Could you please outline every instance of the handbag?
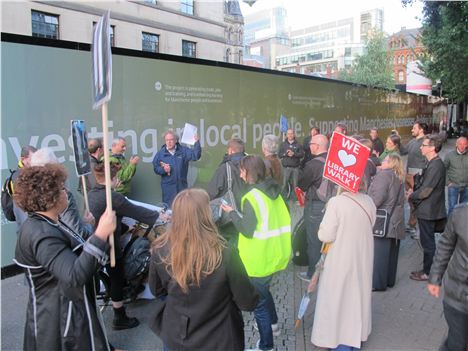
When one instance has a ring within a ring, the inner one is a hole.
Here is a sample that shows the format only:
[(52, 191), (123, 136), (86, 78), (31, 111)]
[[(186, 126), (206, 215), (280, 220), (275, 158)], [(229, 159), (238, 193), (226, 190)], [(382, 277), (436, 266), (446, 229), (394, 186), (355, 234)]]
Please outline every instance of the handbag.
[(210, 201), (210, 206), (212, 214), (212, 217), (215, 223), (220, 227), (232, 222), (231, 218), (227, 213), (222, 210), (221, 206), (224, 201), (236, 211), (237, 211), (236, 201), (234, 195), (232, 191), (232, 176), (231, 167), (228, 161), (226, 167), (227, 178), (228, 188), (226, 192), (223, 196), (216, 198)]
[(293, 263), (297, 266), (308, 266), (309, 263), (307, 251), (307, 236), (305, 224), (303, 216), (301, 217), (298, 223), (294, 226), (293, 233), (291, 240), (291, 246), (293, 255), (292, 259)]
[(373, 227), (373, 234), (375, 237), (382, 238), (386, 237), (388, 230), (391, 218), (396, 207), (403, 185), (403, 183), (400, 187), (395, 201), (390, 212), (384, 209), (376, 209), (376, 220)]

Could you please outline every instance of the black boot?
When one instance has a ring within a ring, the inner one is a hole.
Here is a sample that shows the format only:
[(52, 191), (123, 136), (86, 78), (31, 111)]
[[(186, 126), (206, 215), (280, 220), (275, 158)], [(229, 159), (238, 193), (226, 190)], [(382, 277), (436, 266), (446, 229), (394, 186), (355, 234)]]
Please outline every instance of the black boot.
[(114, 317), (112, 326), (114, 330), (120, 330), (133, 328), (138, 326), (139, 322), (137, 318), (129, 318), (126, 314), (125, 307), (123, 306), (119, 308), (113, 308), (114, 312)]

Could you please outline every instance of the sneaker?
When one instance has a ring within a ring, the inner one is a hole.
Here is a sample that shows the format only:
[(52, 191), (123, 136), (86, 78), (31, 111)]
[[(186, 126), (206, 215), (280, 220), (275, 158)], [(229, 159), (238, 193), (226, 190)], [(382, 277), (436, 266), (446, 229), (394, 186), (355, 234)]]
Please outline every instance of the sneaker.
[(415, 274), (411, 274), (410, 277), (410, 279), (417, 281), (427, 281), (428, 279), (428, 275), (423, 272), (416, 272)]
[(417, 270), (419, 271), (414, 271), (410, 272), (410, 276), (411, 275), (423, 274), (425, 272), (422, 270)]
[(307, 275), (307, 272), (298, 272), (297, 275), (298, 278), (308, 283), (309, 283), (311, 278)]
[[(276, 323), (271, 325), (272, 331), (272, 333), (274, 337), (279, 337), (277, 336), (281, 335), (281, 331), (278, 324)], [(254, 328), (258, 333), (258, 326), (256, 322), (254, 322)]]
[[(251, 349), (247, 349), (244, 351), (261, 351), (261, 349), (259, 347), (260, 340), (258, 340), (256, 344), (255, 348)], [(273, 351), (273, 347), (272, 349), (266, 350), (263, 351)]]

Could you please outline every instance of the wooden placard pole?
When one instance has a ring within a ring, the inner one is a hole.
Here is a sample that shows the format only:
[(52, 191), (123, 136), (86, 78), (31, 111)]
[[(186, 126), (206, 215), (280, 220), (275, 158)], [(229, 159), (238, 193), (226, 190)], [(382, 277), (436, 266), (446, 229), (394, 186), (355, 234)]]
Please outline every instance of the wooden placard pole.
[(81, 177), (83, 193), (85, 204), (85, 208), (89, 213), (89, 204), (87, 191), (85, 175), (82, 175)]
[[(106, 201), (107, 207), (107, 211), (112, 211), (112, 198), (110, 163), (110, 158), (108, 146), (109, 145), (108, 126), (108, 107), (107, 102), (102, 105), (101, 113), (102, 112), (103, 139), (104, 156), (105, 174)], [(114, 235), (113, 233), (109, 236), (110, 252), (110, 263), (111, 267), (115, 267), (115, 254)]]

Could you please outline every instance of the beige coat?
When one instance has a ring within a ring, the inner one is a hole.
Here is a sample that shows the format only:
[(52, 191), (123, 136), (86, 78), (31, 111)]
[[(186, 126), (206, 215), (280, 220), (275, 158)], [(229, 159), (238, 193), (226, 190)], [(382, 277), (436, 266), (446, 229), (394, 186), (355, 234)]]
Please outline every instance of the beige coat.
[[(320, 241), (333, 243), (325, 260), (324, 269), (319, 280), (317, 300), (311, 340), (313, 344), (321, 347), (334, 348), (341, 344), (361, 348), (361, 341), (366, 341), (371, 331), (371, 301), (374, 242), (372, 232), (372, 227), (375, 220), (376, 208), (371, 198), (364, 194), (358, 194), (344, 193), (329, 200), (318, 234)], [(349, 197), (359, 202), (369, 214), (372, 224), (362, 208)]]

